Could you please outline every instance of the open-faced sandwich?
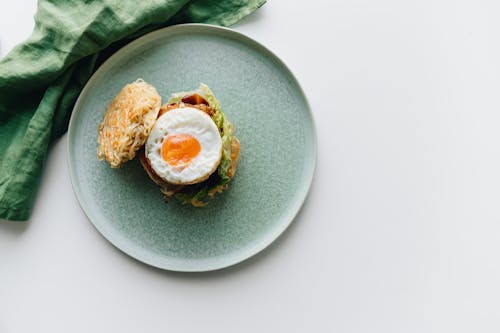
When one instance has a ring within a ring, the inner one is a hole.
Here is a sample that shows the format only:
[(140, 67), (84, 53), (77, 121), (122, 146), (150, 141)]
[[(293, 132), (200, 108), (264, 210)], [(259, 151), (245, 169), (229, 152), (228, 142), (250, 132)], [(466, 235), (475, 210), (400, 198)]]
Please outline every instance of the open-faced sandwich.
[(240, 151), (240, 142), (234, 134), (234, 127), (226, 118), (221, 109), (220, 104), (208, 86), (201, 84), (197, 90), (173, 94), (164, 106), (160, 107), (159, 95), (153, 87), (141, 79), (124, 87), (109, 105), (103, 121), (99, 127), (98, 158), (107, 160), (112, 167), (118, 167), (135, 156), (137, 151), (142, 165), (149, 176), (160, 188), (166, 200), (173, 197), (197, 207), (206, 205), (216, 194), (226, 190), (235, 173)]

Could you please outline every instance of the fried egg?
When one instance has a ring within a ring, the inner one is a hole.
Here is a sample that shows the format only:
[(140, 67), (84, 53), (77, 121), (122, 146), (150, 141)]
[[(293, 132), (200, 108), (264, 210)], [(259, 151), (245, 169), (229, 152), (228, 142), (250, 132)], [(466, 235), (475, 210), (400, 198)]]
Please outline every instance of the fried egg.
[(192, 107), (180, 107), (180, 108), (168, 111), (158, 118), (146, 143), (145, 152), (152, 168), (158, 176), (170, 183), (187, 185), (201, 182), (209, 177), (217, 168), (221, 160), (222, 148), (222, 141), (217, 127), (213, 120), (204, 112)]

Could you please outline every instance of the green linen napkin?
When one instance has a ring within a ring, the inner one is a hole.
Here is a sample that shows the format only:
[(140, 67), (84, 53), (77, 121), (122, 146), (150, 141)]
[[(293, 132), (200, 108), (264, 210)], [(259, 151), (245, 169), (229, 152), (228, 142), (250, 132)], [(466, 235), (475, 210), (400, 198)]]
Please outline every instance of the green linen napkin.
[(30, 38), (12, 50), (0, 63), (0, 219), (23, 221), (29, 219), (38, 187), (49, 144), (66, 131), (71, 111), (80, 91), (97, 67), (114, 52), (129, 41), (155, 29), (173, 24), (193, 22), (214, 24), (227, 26), (236, 22), (264, 4), (265, 0), (99, 0), (92, 1), (76, 0), (39, 0), (35, 20), (35, 28)]

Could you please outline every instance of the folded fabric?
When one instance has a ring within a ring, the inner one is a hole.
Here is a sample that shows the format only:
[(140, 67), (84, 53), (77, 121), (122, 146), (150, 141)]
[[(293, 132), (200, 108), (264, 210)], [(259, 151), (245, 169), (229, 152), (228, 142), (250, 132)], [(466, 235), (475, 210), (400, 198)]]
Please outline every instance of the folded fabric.
[(214, 24), (226, 26), (233, 24), (264, 4), (265, 0), (153, 0), (144, 1), (130, 0), (100, 0), (92, 1), (70, 0), (39, 0), (34, 31), (29, 39), (11, 51), (0, 63), (0, 219), (23, 221), (29, 219), (38, 187), (49, 144), (66, 131), (72, 108), (81, 90), (96, 68), (113, 53), (131, 40), (156, 29), (173, 24), (193, 22)]

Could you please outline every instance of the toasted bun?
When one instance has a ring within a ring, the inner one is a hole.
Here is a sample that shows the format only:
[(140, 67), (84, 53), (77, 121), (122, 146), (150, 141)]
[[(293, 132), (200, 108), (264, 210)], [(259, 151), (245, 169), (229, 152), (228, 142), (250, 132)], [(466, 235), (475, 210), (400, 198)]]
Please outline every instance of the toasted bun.
[(156, 120), (161, 104), (161, 98), (156, 89), (151, 85), (141, 79), (139, 79), (134, 82), (126, 85), (111, 102), (107, 108), (103, 120), (98, 128), (98, 157), (100, 161), (106, 159), (113, 168), (119, 167), (123, 163), (134, 158), (137, 152), (145, 143)]
[(231, 140), (231, 151), (230, 155), (231, 161), (231, 165), (229, 169), (228, 170), (227, 175), (232, 179), (236, 171), (237, 166), (240, 153), (240, 142), (239, 140), (234, 134)]

